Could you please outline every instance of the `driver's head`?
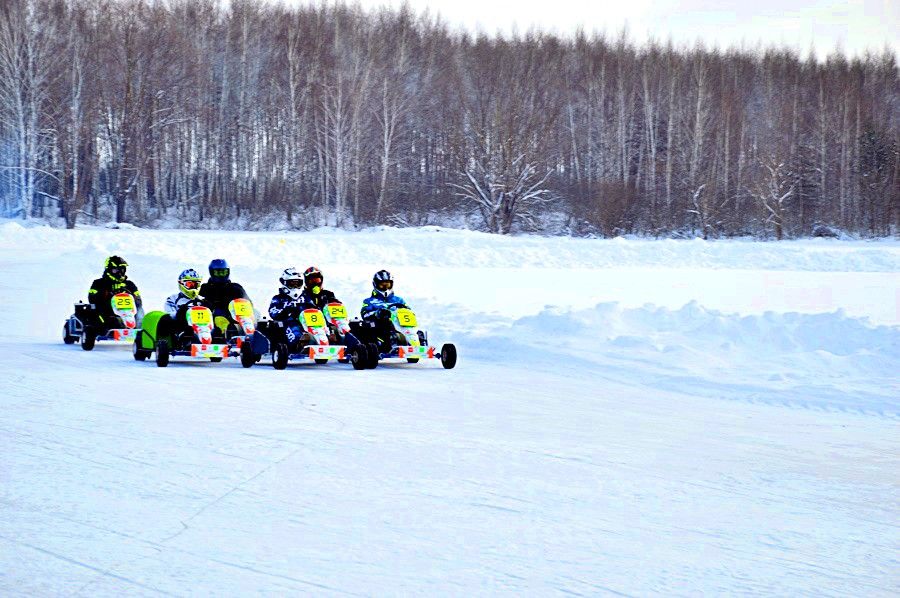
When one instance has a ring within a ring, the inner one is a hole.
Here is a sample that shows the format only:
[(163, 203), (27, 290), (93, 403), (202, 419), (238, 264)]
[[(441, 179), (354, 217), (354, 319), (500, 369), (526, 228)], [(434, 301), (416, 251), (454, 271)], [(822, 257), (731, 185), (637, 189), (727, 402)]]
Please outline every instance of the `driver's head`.
[(126, 277), (127, 263), (124, 259), (116, 255), (106, 258), (105, 265), (104, 274), (116, 282), (120, 282), (124, 281)]
[(295, 300), (299, 298), (302, 293), (303, 283), (304, 285), (303, 277), (292, 266), (284, 270), (279, 278), (279, 282), (281, 283), (281, 292)]
[(378, 295), (384, 298), (390, 297), (393, 293), (392, 289), (393, 287), (393, 279), (390, 273), (385, 270), (381, 270), (376, 272), (372, 280), (374, 292)]
[(304, 284), (309, 292), (315, 295), (321, 293), (324, 278), (320, 270), (314, 266), (311, 266), (304, 271)]
[(209, 267), (210, 281), (217, 282), (228, 282), (230, 277), (230, 269), (226, 259), (217, 258), (210, 262)]
[(188, 299), (194, 299), (197, 297), (202, 280), (196, 270), (190, 268), (181, 272), (178, 278), (178, 284), (180, 292), (185, 295)]

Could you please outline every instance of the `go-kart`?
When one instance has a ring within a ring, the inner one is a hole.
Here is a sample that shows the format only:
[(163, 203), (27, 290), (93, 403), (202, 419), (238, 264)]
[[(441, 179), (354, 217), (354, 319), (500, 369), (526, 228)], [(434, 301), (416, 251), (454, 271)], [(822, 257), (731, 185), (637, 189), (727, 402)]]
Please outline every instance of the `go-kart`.
[(374, 321), (350, 321), (350, 330), (361, 342), (365, 342), (374, 352), (374, 358), (378, 360), (390, 360), (395, 363), (402, 359), (409, 363), (417, 363), (421, 360), (439, 360), (445, 369), (453, 369), (457, 361), (457, 352), (454, 343), (444, 343), (439, 350), (428, 344), (427, 332), (419, 330), (416, 315), (410, 308), (395, 306), (389, 310), (389, 317)]
[(74, 304), (74, 314), (68, 318), (64, 325), (63, 332), (63, 343), (68, 344), (79, 342), (83, 350), (88, 351), (93, 349), (96, 341), (109, 341), (119, 344), (131, 344), (135, 340), (138, 325), (139, 313), (133, 296), (129, 293), (124, 292), (114, 295), (110, 300), (111, 309), (115, 317), (106, 323), (101, 320), (94, 304), (79, 302)]
[(378, 362), (371, 359), (369, 348), (359, 342), (350, 330), (345, 307), (338, 303), (332, 303), (325, 306), (324, 310), (307, 309), (300, 313), (299, 320), (302, 336), (299, 342), (293, 344), (289, 342), (285, 331), (286, 327), (284, 322), (266, 319), (260, 321), (257, 330), (246, 338), (240, 349), (241, 364), (246, 368), (251, 367), (265, 356), (270, 356), (274, 369), (286, 369), (288, 362), (295, 361), (311, 360), (318, 364), (325, 364), (331, 361), (345, 363), (350, 362), (356, 370), (374, 367)]
[[(157, 366), (166, 367), (174, 356), (208, 359), (212, 362), (220, 362), (226, 357), (239, 355), (243, 337), (238, 335), (232, 344), (219, 329), (214, 326), (212, 312), (207, 306), (197, 304), (187, 307), (184, 316), (186, 326), (179, 323), (168, 313), (161, 311), (150, 312), (144, 317), (142, 328), (136, 336), (133, 348), (134, 359), (138, 361), (147, 360), (154, 352)], [(252, 305), (247, 315), (239, 302), (250, 303), (241, 299), (231, 302), (229, 308), (232, 313), (241, 316), (243, 330), (255, 331), (255, 323), (252, 316)]]

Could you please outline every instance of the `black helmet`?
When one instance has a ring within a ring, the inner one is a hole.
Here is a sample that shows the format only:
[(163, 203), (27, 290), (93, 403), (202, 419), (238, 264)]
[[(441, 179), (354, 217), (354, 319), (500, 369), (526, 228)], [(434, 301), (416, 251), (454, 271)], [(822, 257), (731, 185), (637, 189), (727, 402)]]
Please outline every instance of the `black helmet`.
[(321, 290), (324, 278), (321, 271), (316, 266), (311, 266), (304, 271), (303, 275), (305, 287), (313, 294), (318, 294)]
[(123, 281), (126, 277), (127, 262), (122, 257), (115, 255), (108, 257), (105, 261), (104, 273), (112, 279), (119, 282)]
[(372, 281), (374, 290), (374, 292), (383, 297), (390, 297), (393, 293), (392, 289), (393, 287), (393, 279), (390, 273), (385, 270), (380, 270), (374, 274)]
[(229, 280), (230, 272), (229, 266), (226, 260), (219, 258), (212, 260), (209, 265), (210, 281), (226, 282)]

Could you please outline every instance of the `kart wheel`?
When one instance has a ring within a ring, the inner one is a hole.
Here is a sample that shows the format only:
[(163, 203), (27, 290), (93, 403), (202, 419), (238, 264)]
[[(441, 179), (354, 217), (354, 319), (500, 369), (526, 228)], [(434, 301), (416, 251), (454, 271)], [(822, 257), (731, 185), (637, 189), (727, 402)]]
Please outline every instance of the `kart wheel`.
[(327, 359), (314, 359), (315, 363), (320, 365), (327, 364), (329, 360)]
[(222, 361), (224, 359), (221, 357), (210, 357), (209, 360), (213, 363), (218, 363)]
[(378, 365), (380, 355), (380, 351), (378, 345), (374, 343), (371, 343), (366, 346), (368, 354), (368, 358), (366, 366), (367, 369), (375, 369)]
[(277, 370), (284, 370), (287, 366), (289, 354), (287, 345), (282, 343), (276, 345), (272, 354), (272, 361), (273, 367)]
[(245, 368), (250, 368), (258, 361), (258, 357), (254, 353), (248, 342), (242, 344), (240, 352), (240, 359), (241, 365)]
[(136, 361), (143, 361), (149, 358), (151, 352), (141, 348), (142, 346), (142, 331), (139, 330), (136, 335), (136, 336), (132, 345), (133, 352), (133, 356)]
[(94, 348), (96, 340), (96, 334), (93, 330), (86, 326), (85, 326), (82, 332), (80, 341), (82, 349), (86, 351), (90, 351)]
[(161, 340), (157, 342), (156, 349), (156, 363), (158, 367), (165, 367), (169, 364), (170, 356), (170, 352), (168, 344), (165, 340)]
[(63, 342), (68, 345), (74, 344), (78, 337), (69, 334), (68, 329), (68, 322), (63, 327)]
[(349, 350), (350, 362), (355, 370), (361, 370), (366, 369), (369, 359), (368, 351), (365, 345), (360, 344)]
[(442, 365), (445, 369), (452, 369), (455, 367), (457, 360), (457, 352), (454, 344), (446, 343), (441, 348), (440, 357)]

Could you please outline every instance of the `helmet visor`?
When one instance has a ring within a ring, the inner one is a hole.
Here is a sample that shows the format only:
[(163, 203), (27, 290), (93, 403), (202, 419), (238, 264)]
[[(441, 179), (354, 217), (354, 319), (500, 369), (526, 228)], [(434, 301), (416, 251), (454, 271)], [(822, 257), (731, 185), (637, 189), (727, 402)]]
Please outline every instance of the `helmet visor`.
[(323, 281), (323, 277), (319, 274), (314, 274), (306, 277), (306, 284), (309, 286), (320, 286)]
[(114, 276), (123, 276), (126, 271), (126, 265), (111, 264), (108, 269), (108, 272)]
[(200, 281), (192, 280), (183, 280), (179, 283), (186, 289), (199, 289), (200, 285), (201, 285)]
[(384, 280), (382, 281), (376, 281), (376, 288), (381, 291), (391, 290), (393, 286), (393, 280)]
[(302, 288), (303, 284), (303, 281), (299, 279), (289, 279), (284, 281), (284, 287), (293, 289)]
[(227, 268), (215, 268), (210, 270), (211, 276), (218, 278), (228, 278), (230, 270)]

